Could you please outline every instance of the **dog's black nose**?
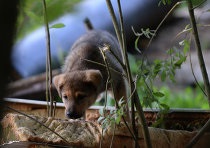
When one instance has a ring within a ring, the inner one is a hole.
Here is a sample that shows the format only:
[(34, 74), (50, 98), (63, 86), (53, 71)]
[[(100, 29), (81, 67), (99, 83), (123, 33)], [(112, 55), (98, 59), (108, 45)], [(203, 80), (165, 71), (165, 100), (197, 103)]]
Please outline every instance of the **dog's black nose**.
[(76, 119), (81, 117), (83, 116), (75, 112), (66, 112), (66, 116), (71, 119)]

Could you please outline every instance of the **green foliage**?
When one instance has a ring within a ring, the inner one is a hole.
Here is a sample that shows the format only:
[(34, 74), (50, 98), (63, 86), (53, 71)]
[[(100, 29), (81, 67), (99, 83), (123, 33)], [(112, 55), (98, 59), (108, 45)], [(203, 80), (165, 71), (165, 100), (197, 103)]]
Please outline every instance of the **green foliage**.
[[(172, 81), (173, 82), (175, 82), (175, 71), (181, 67), (182, 63), (186, 61), (186, 55), (189, 50), (190, 44), (188, 40), (184, 40), (179, 43), (181, 50), (175, 47), (172, 48), (167, 51), (168, 57), (169, 58), (163, 59), (157, 59), (151, 62), (148, 62), (146, 58), (142, 58), (142, 60), (135, 60), (130, 56), (129, 61), (130, 59), (130, 65), (133, 75), (136, 75), (138, 79), (137, 79), (136, 83), (138, 92), (144, 107), (148, 107), (152, 108), (154, 103), (160, 107), (158, 108), (166, 109), (167, 111), (168, 107), (166, 104), (162, 104), (158, 99), (164, 97), (164, 93), (163, 93), (159, 91), (155, 91), (154, 88), (155, 87), (153, 82), (157, 79), (160, 79), (161, 81), (165, 81), (168, 79)], [(134, 32), (134, 28), (132, 28), (134, 33), (137, 37), (135, 44), (137, 50), (139, 48), (137, 47), (140, 36), (144, 36), (148, 38), (150, 38), (154, 36), (155, 35), (153, 30), (147, 29), (145, 30), (141, 29), (141, 33)], [(186, 27), (185, 30), (190, 28)], [(141, 51), (140, 54), (142, 54)]]
[[(18, 30), (17, 35), (17, 39), (19, 39), (26, 35), (28, 33), (43, 25), (44, 24), (43, 17), (39, 17), (42, 16), (43, 16), (43, 11), (42, 0), (21, 0), (20, 3), (19, 11), (19, 15), (17, 25), (18, 28), (16, 29)], [(75, 3), (79, 2), (81, 0), (69, 0), (71, 1), (65, 0), (46, 0), (47, 7), (48, 21), (50, 22), (54, 20), (60, 16), (68, 12), (71, 12), (73, 7)]]
[[(162, 91), (162, 87), (159, 91), (156, 86), (155, 88), (154, 82), (155, 80), (160, 79), (161, 81), (170, 80), (175, 83), (175, 71), (180, 68), (183, 62), (185, 62), (187, 56), (185, 55), (188, 53), (190, 45), (189, 41), (185, 39), (179, 43), (181, 50), (175, 47), (170, 49), (167, 51), (168, 57), (168, 58), (160, 60), (160, 59), (155, 60), (152, 62), (148, 62), (147, 59), (143, 58), (142, 60), (138, 60), (133, 57), (130, 55), (129, 57), (130, 65), (132, 72), (134, 76), (137, 75), (136, 86), (142, 103), (144, 107), (151, 107), (149, 108), (157, 107), (163, 111), (163, 112), (168, 110), (171, 106), (173, 103), (165, 101), (164, 102), (165, 98), (170, 97), (171, 100), (177, 100), (173, 97), (180, 97), (181, 99), (181, 96), (166, 96), (166, 94), (173, 94), (172, 92), (168, 93), (164, 91)], [(193, 106), (193, 101), (189, 99), (187, 101), (192, 102), (191, 105), (192, 108), (197, 106)], [(179, 106), (175, 106), (178, 107), (185, 106), (184, 102), (184, 106), (183, 103)], [(202, 98), (197, 97), (199, 98), (195, 98), (195, 100), (198, 100)], [(185, 92), (181, 92), (183, 93), (183, 98)], [(200, 94), (202, 94), (202, 91), (200, 91)], [(187, 96), (188, 92), (186, 92), (185, 96), (186, 94)], [(191, 99), (194, 98), (192, 95)], [(188, 88), (186, 91), (189, 91)], [(181, 102), (176, 102), (179, 103)]]
[(164, 93), (165, 96), (159, 99), (159, 101), (164, 103), (170, 105), (171, 108), (192, 108), (205, 109), (209, 109), (208, 102), (208, 101), (202, 91), (201, 91), (199, 87), (193, 88), (192, 87), (188, 87), (186, 88), (181, 91), (176, 92), (172, 91), (169, 87), (165, 86), (160, 88), (160, 91)]
[(208, 0), (191, 0), (194, 7), (200, 6), (202, 4)]
[(175, 82), (175, 70), (179, 68), (180, 68), (181, 64), (186, 60), (187, 47), (189, 47), (188, 43), (187, 41), (183, 41), (183, 45), (184, 52), (181, 51), (174, 47), (174, 48), (168, 50), (167, 52), (169, 56), (169, 58), (162, 60), (158, 59), (152, 62), (148, 62), (147, 60), (143, 58), (143, 60), (135, 60), (133, 59), (135, 58), (130, 56), (130, 65), (133, 75), (138, 75), (137, 84), (137, 89), (139, 93), (140, 98), (143, 98), (142, 102), (145, 107), (152, 107), (153, 102), (160, 103), (157, 98), (160, 98), (164, 96), (163, 92), (158, 91), (154, 91), (154, 85), (153, 83), (155, 79), (159, 78), (163, 81), (167, 80), (165, 79), (169, 79), (174, 82)]
[(53, 25), (49, 27), (51, 28), (62, 28), (66, 26), (62, 23), (58, 23), (57, 24), (53, 24)]
[[(194, 88), (190, 87), (177, 91), (172, 90), (168, 87), (167, 86), (163, 86), (159, 88), (153, 83), (155, 79), (159, 77), (161, 80), (165, 80), (168, 78), (174, 82), (175, 82), (174, 76), (175, 74), (175, 69), (179, 68), (182, 63), (186, 58), (185, 54), (181, 52), (182, 53), (177, 53), (177, 49), (174, 50), (170, 49), (167, 54), (171, 54), (170, 59), (162, 60), (156, 60), (152, 63), (149, 63), (145, 61), (143, 65), (141, 61), (137, 60), (133, 57), (131, 55), (129, 56), (131, 68), (133, 75), (139, 75), (137, 83), (137, 89), (142, 103), (144, 107), (154, 108), (158, 108), (160, 109), (162, 113), (167, 112), (168, 109), (169, 111), (169, 105), (171, 109), (172, 108), (191, 108), (208, 109), (208, 102), (205, 95), (203, 93), (200, 89), (199, 87)], [(184, 40), (183, 43), (183, 49), (187, 48), (188, 44), (188, 42)], [(139, 65), (143, 66), (139, 70)], [(184, 52), (187, 53), (187, 50)]]
[(163, 0), (159, 1), (159, 4), (157, 5), (161, 5), (162, 2), (163, 5), (170, 4), (172, 3), (172, 0)]
[(132, 26), (132, 30), (136, 37), (137, 37), (135, 41), (135, 47), (136, 51), (138, 51), (141, 55), (141, 52), (139, 48), (138, 47), (138, 43), (141, 36), (144, 36), (149, 39), (154, 36), (155, 36), (155, 31), (153, 30), (151, 30), (148, 28), (144, 30), (145, 29), (141, 28), (141, 33), (136, 32)]
[(125, 112), (123, 111), (125, 111), (124, 107), (125, 109), (125, 104), (122, 98), (119, 102), (119, 108), (115, 109), (116, 110), (111, 110), (109, 111), (104, 108), (99, 111), (100, 115), (99, 119), (98, 120), (99, 123), (101, 123), (103, 131), (106, 132), (107, 129), (108, 131), (108, 128), (114, 129), (115, 125), (121, 124), (120, 123), (123, 115), (124, 116), (125, 116)]
[[(194, 7), (196, 7), (202, 4), (208, 0), (191, 0)], [(174, 1), (172, 0), (160, 0), (158, 5), (160, 6), (161, 4), (165, 5), (169, 5)], [(186, 0), (186, 1), (187, 1), (188, 0)]]

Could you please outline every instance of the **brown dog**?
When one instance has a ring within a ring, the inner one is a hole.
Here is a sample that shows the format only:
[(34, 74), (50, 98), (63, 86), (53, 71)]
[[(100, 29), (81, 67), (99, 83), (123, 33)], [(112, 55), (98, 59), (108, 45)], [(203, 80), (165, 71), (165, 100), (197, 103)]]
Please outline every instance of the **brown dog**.
[[(66, 117), (74, 119), (82, 117), (87, 109), (94, 103), (101, 92), (105, 91), (106, 87), (106, 83), (108, 78), (108, 75), (104, 60), (100, 50), (101, 47), (103, 47), (107, 44), (114, 54), (117, 55), (120, 60), (122, 59), (120, 48), (116, 39), (110, 34), (108, 32), (102, 31), (91, 30), (76, 41), (72, 47), (69, 54), (66, 59), (63, 69), (63, 74), (58, 75), (53, 78), (53, 82), (58, 92), (64, 103), (66, 111)], [(126, 98), (126, 88), (124, 79), (122, 75), (123, 74), (123, 70), (121, 66), (112, 53), (106, 51), (106, 57), (110, 68), (112, 81), (114, 85), (115, 95), (116, 99), (119, 100), (123, 97)], [(111, 90), (111, 86), (109, 84), (108, 88)]]

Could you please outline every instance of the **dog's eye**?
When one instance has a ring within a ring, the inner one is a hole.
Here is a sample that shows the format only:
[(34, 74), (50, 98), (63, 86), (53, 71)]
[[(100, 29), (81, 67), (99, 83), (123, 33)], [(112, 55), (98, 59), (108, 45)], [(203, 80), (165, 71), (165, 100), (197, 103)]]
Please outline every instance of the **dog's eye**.
[(77, 97), (78, 100), (82, 100), (88, 96), (85, 94), (78, 94)]
[(68, 96), (67, 95), (63, 95), (63, 99), (67, 100), (68, 98)]

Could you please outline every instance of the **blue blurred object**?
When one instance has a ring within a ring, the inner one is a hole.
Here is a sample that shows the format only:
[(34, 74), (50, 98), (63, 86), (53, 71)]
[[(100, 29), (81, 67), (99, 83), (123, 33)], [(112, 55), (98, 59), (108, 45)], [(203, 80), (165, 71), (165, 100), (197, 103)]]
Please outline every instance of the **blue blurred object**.
[[(54, 29), (55, 28), (50, 29), (51, 43), (51, 52), (53, 64), (53, 68), (57, 68), (61, 66), (59, 63), (59, 51), (68, 52), (68, 51), (75, 40), (81, 36), (86, 30), (83, 22), (85, 18), (89, 18), (95, 29), (106, 30), (114, 34), (114, 30), (112, 22), (108, 10), (105, 0), (85, 0), (75, 6), (75, 10), (74, 13), (68, 14), (58, 19), (50, 24), (51, 25), (58, 23), (66, 24), (64, 28)], [(28, 35), (16, 44), (15, 45), (12, 52), (12, 63), (17, 72), (23, 77), (27, 77), (41, 73), (45, 72), (46, 50), (46, 45), (45, 32), (44, 27), (42, 27)], [(137, 32), (142, 28), (149, 28), (157, 26), (162, 19), (166, 14), (170, 8), (169, 6), (159, 7), (158, 4), (159, 1), (155, 0), (121, 0), (125, 26), (125, 31), (127, 38), (127, 42), (130, 43), (130, 40), (136, 39), (130, 27), (133, 26)], [(115, 12), (118, 12), (117, 1), (112, 1)]]

